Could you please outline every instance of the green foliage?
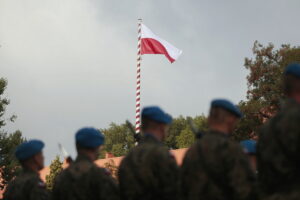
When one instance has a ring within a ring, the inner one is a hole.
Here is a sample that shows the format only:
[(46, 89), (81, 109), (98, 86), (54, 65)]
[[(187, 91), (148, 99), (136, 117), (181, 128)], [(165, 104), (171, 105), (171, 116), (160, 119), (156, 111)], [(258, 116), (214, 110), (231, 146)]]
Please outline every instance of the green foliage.
[(300, 62), (300, 47), (292, 47), (289, 45), (281, 45), (280, 49), (275, 49), (273, 44), (269, 44), (264, 46), (256, 41), (254, 44), (253, 49), (254, 59), (245, 58), (244, 66), (250, 72), (247, 78), (248, 86), (247, 97), (246, 101), (241, 101), (239, 105), (245, 115), (238, 127), (234, 135), (237, 140), (248, 138), (250, 134), (255, 134), (257, 130), (263, 123), (277, 112), (280, 106), (280, 103), (284, 96), (282, 88), (282, 74), (285, 68), (289, 63), (296, 62)]
[(0, 168), (1, 178), (0, 187), (1, 189), (13, 178), (20, 172), (21, 168), (21, 167), (14, 154), (17, 146), (24, 142), (25, 140), (22, 136), (21, 132), (19, 131), (14, 132), (16, 133), (9, 134), (0, 132)]
[[(133, 133), (129, 129), (125, 123), (120, 125), (113, 123), (108, 127), (110, 128), (100, 130), (105, 134), (105, 145), (101, 153), (100, 158), (104, 158), (106, 152), (112, 153), (115, 156), (122, 156), (127, 154), (132, 147), (134, 147), (134, 142)], [(179, 116), (179, 117), (174, 119), (172, 125), (170, 126), (169, 133), (164, 143), (171, 149), (185, 148), (193, 144), (195, 137), (190, 128), (188, 121), (188, 117)], [(201, 115), (196, 117), (192, 119), (195, 125), (202, 131), (207, 131), (207, 120), (205, 116)]]
[(7, 98), (3, 97), (5, 90), (7, 86), (7, 81), (5, 79), (1, 78), (0, 79), (0, 128), (6, 125), (5, 121), (7, 120), (3, 119), (5, 112), (6, 107), (9, 103), (9, 100)]
[(130, 149), (134, 146), (134, 140), (133, 135), (128, 128), (125, 123), (120, 125), (114, 124), (116, 123), (111, 123), (108, 129), (102, 129), (101, 132), (104, 133), (105, 137), (105, 145), (101, 155), (99, 156), (102, 158), (104, 157), (104, 153), (106, 152), (110, 152), (111, 153), (115, 156), (121, 156), (127, 154)]
[[(199, 116), (194, 117), (196, 118), (187, 117), (183, 120), (184, 124), (184, 129), (180, 130), (180, 132), (178, 136), (176, 136), (176, 140), (177, 148), (186, 148), (191, 146), (195, 141), (195, 133), (193, 133), (189, 124), (188, 123), (188, 119), (190, 118), (198, 129), (202, 132), (206, 132), (208, 129), (207, 118), (203, 115)], [(177, 125), (175, 124), (174, 124), (175, 126)]]
[[(2, 189), (11, 179), (17, 175), (21, 168), (20, 165), (16, 159), (14, 155), (15, 150), (18, 145), (22, 143), (25, 139), (22, 136), (21, 132), (17, 131), (11, 134), (9, 134), (2, 130), (0, 130), (0, 175), (1, 173), (0, 189)], [(6, 107), (9, 103), (9, 100), (5, 97), (3, 97), (4, 95), (5, 90), (7, 86), (7, 82), (4, 78), (0, 78), (0, 129), (6, 125), (7, 118), (6, 120), (5, 116), (4, 118)], [(7, 119), (11, 121), (13, 122), (15, 120), (16, 116), (12, 116)]]
[(174, 118), (169, 130), (168, 136), (165, 141), (165, 144), (171, 149), (178, 149), (177, 138), (184, 129), (188, 126), (187, 119), (182, 116), (177, 117), (179, 118)]
[(186, 127), (185, 129), (181, 131), (179, 136), (176, 137), (177, 147), (180, 148), (185, 148), (190, 146), (194, 143), (195, 139), (195, 138), (194, 134), (189, 127)]
[(55, 156), (57, 157), (51, 162), (50, 169), (50, 174), (46, 176), (46, 181), (47, 189), (52, 190), (56, 176), (63, 170), (62, 166), (62, 162), (60, 160), (59, 156)]

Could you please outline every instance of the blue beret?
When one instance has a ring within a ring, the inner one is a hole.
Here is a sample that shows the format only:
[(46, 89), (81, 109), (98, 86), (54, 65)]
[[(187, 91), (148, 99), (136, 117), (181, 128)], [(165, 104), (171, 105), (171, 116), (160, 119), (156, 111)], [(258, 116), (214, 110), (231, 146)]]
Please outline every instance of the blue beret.
[(83, 128), (78, 131), (77, 132), (75, 136), (76, 143), (83, 147), (90, 148), (95, 148), (99, 146), (104, 144), (104, 135), (98, 130), (94, 128), (90, 128), (90, 127), (88, 128)]
[(211, 102), (211, 107), (219, 107), (224, 109), (228, 111), (239, 118), (241, 118), (243, 115), (239, 109), (239, 108), (229, 101), (224, 99), (216, 99)]
[(240, 143), (244, 149), (244, 151), (248, 154), (256, 154), (256, 141), (254, 140), (244, 140), (240, 142)]
[(44, 147), (44, 143), (42, 141), (38, 140), (30, 140), (26, 142), (25, 142), (18, 146), (15, 152), (15, 155), (18, 160), (23, 161), (33, 156), (42, 151), (43, 147)]
[(284, 72), (285, 75), (290, 75), (288, 74), (292, 75), (297, 76), (295, 77), (300, 78), (300, 64), (296, 63), (291, 63), (293, 64), (289, 64), (286, 68)]
[(156, 106), (151, 106), (143, 108), (142, 113), (142, 117), (144, 117), (152, 120), (158, 122), (166, 124), (170, 124), (172, 122), (172, 118), (169, 114), (165, 113), (162, 109)]

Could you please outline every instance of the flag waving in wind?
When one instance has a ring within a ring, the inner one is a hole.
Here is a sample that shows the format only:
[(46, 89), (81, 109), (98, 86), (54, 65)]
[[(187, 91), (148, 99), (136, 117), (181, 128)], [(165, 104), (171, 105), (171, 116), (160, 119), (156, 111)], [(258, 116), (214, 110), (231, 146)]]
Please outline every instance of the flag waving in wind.
[(155, 35), (150, 29), (143, 24), (141, 24), (141, 54), (164, 54), (172, 64), (182, 53), (182, 50), (178, 49), (171, 44)]

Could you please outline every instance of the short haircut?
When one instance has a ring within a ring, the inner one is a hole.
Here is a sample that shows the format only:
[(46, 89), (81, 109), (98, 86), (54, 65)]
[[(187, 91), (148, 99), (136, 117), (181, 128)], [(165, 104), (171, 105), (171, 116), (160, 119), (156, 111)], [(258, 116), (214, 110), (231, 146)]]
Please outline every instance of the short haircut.
[(163, 124), (163, 123), (155, 121), (146, 117), (144, 117), (142, 116), (141, 130), (144, 131), (148, 129), (156, 128), (158, 126), (162, 124)]
[(33, 159), (38, 153), (24, 160), (19, 160), (20, 165), (24, 168), (26, 168), (29, 162), (30, 163)]
[(285, 75), (283, 79), (283, 89), (285, 94), (290, 94), (294, 91), (300, 91), (300, 79), (297, 77), (293, 75), (289, 74), (287, 75)]
[(77, 141), (76, 144), (76, 148), (77, 152), (79, 150), (88, 150), (93, 151), (99, 147), (94, 148), (90, 147), (85, 147), (81, 146)]
[(232, 116), (236, 116), (223, 108), (219, 107), (211, 107), (209, 114), (209, 122), (216, 123), (223, 123), (227, 117)]

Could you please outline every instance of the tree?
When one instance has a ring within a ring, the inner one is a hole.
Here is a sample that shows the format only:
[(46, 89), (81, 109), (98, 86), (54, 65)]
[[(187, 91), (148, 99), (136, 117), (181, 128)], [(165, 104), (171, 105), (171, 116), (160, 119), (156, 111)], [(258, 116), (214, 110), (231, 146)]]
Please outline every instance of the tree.
[(165, 144), (171, 149), (178, 149), (178, 145), (177, 138), (183, 130), (187, 128), (188, 124), (187, 123), (186, 117), (185, 119), (183, 116), (179, 116), (178, 118), (174, 118), (172, 123), (170, 127), (168, 135), (165, 141)]
[(16, 131), (16, 132), (11, 134), (3, 133), (1, 131), (0, 136), (0, 169), (1, 177), (0, 188), (3, 189), (5, 185), (19, 173), (21, 169), (21, 167), (14, 154), (15, 152), (16, 147), (25, 141), (20, 131)]
[[(101, 131), (105, 136), (105, 144), (103, 150), (101, 151), (100, 158), (104, 158), (106, 153), (111, 153), (115, 156), (123, 156), (127, 154), (132, 147), (134, 147), (134, 139), (133, 134), (130, 130), (125, 123), (119, 125), (114, 123), (111, 123), (108, 129), (101, 129)], [(179, 116), (178, 118), (174, 118), (172, 123), (170, 127), (168, 135), (165, 141), (166, 146), (170, 149), (175, 149), (187, 147), (191, 145), (194, 141), (195, 136), (192, 132), (188, 123), (188, 117)], [(202, 131), (206, 131), (208, 127), (207, 122), (206, 116), (202, 115), (191, 118), (197, 127)]]
[[(7, 82), (4, 78), (0, 78), (0, 128), (1, 128), (6, 125), (6, 119), (4, 117), (5, 112), (6, 108), (6, 107), (9, 103), (9, 100), (7, 98), (3, 97), (5, 91), (7, 87)], [(14, 121), (16, 118), (16, 116), (14, 115), (10, 117), (9, 118), (10, 121)]]
[(5, 90), (7, 86), (7, 81), (5, 79), (1, 78), (0, 81), (0, 128), (4, 126), (5, 124), (5, 119), (3, 119), (3, 118), (5, 111), (6, 107), (9, 103), (9, 100), (7, 98), (3, 98), (3, 95)]
[[(11, 179), (17, 175), (21, 168), (20, 165), (16, 159), (14, 155), (15, 150), (18, 145), (25, 141), (20, 131), (17, 131), (11, 134), (6, 133), (4, 130), (0, 130), (0, 172), (1, 176), (0, 187), (2, 190), (4, 187)], [(12, 116), (7, 119), (5, 117), (5, 113), (6, 107), (9, 103), (9, 101), (6, 97), (2, 97), (4, 96), (5, 89), (7, 88), (7, 82), (4, 78), (0, 78), (0, 128), (4, 127), (6, 125), (6, 121), (14, 121), (16, 117), (17, 116)]]
[(181, 131), (180, 135), (176, 137), (176, 140), (178, 148), (185, 148), (191, 146), (195, 141), (195, 136), (194, 134), (189, 127), (186, 127), (185, 129)]
[(257, 130), (264, 122), (275, 114), (279, 109), (281, 100), (284, 98), (282, 87), (282, 74), (285, 68), (289, 63), (296, 62), (300, 62), (300, 47), (291, 46), (286, 44), (282, 45), (279, 49), (275, 49), (274, 45), (271, 43), (265, 46), (256, 41), (255, 42), (252, 50), (255, 58), (245, 58), (244, 66), (250, 72), (247, 78), (248, 89), (247, 92), (246, 101), (242, 101), (238, 104), (245, 115), (235, 132), (234, 137), (239, 140), (247, 138), (251, 135), (255, 135)]
[(195, 133), (193, 133), (189, 124), (188, 123), (188, 119), (190, 118), (194, 124), (198, 129), (201, 132), (206, 132), (208, 129), (207, 118), (203, 115), (199, 116), (194, 117), (196, 118), (186, 117), (184, 121), (185, 123), (185, 127), (176, 138), (177, 147), (180, 148), (186, 148), (191, 146), (195, 141)]
[(62, 162), (60, 160), (59, 156), (55, 156), (57, 157), (51, 162), (50, 167), (50, 174), (46, 176), (46, 181), (47, 189), (52, 190), (56, 176), (61, 172), (63, 168), (62, 167)]
[(128, 128), (125, 123), (118, 125), (114, 123), (111, 123), (108, 129), (102, 129), (101, 132), (104, 133), (105, 137), (105, 145), (101, 155), (99, 156), (104, 159), (104, 154), (105, 152), (109, 152), (113, 154), (115, 156), (122, 156), (128, 153), (131, 148), (134, 147), (134, 140), (133, 135)]

